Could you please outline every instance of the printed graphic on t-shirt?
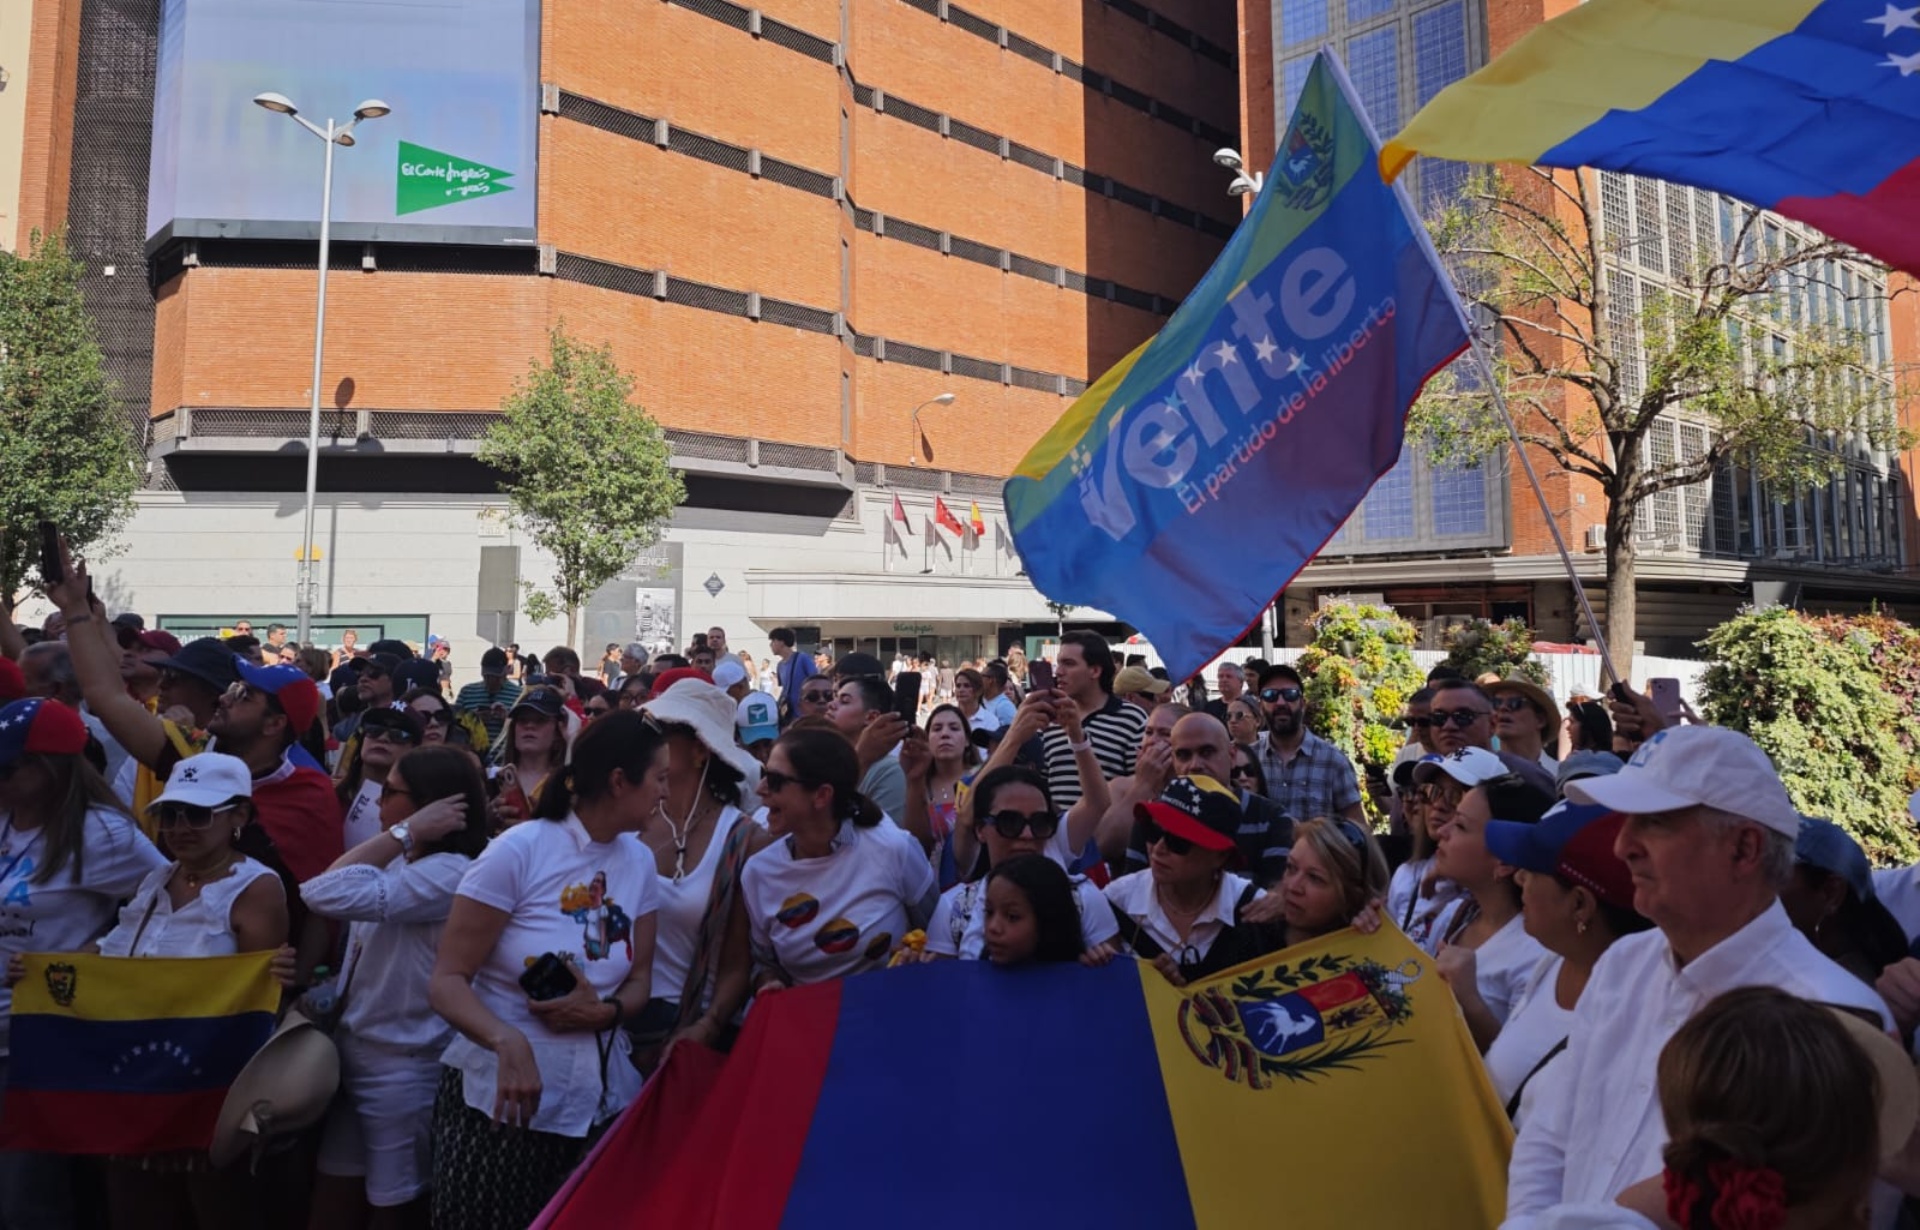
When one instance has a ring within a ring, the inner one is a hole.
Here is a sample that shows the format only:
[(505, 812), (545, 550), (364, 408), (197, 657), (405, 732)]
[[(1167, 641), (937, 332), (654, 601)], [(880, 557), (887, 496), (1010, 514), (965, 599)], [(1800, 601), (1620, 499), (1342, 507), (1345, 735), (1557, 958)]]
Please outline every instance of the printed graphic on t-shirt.
[(609, 958), (615, 944), (623, 944), (627, 959), (632, 960), (632, 920), (626, 911), (607, 897), (607, 874), (600, 870), (587, 885), (569, 885), (561, 891), (560, 910), (583, 927), (583, 953), (589, 961)]
[(783, 926), (793, 929), (801, 928), (818, 916), (819, 902), (810, 895), (802, 893), (790, 896), (783, 900), (781, 907), (775, 916), (776, 921)]

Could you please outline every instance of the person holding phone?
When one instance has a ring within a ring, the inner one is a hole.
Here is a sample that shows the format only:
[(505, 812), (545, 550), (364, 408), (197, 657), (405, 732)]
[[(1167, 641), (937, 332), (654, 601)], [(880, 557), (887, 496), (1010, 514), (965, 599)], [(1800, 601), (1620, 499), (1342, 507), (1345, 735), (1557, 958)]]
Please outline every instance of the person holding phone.
[(433, 1123), (432, 1225), (442, 1230), (528, 1225), (576, 1166), (599, 1131), (637, 1094), (641, 1082), (623, 1023), (639, 1017), (650, 998), (658, 890), (654, 857), (632, 835), (649, 823), (667, 794), (669, 763), (667, 736), (639, 712), (619, 711), (593, 722), (574, 745), (572, 764), (547, 786), (536, 817), (497, 836), (463, 876), (452, 906), (429, 984), (429, 1003), (459, 1034), (444, 1054)]
[(542, 684), (528, 688), (514, 706), (494, 755), (499, 765), (493, 776), (494, 798), (491, 809), (496, 825), (503, 829), (529, 817), (538, 809), (544, 789), (566, 760), (572, 721), (559, 689)]

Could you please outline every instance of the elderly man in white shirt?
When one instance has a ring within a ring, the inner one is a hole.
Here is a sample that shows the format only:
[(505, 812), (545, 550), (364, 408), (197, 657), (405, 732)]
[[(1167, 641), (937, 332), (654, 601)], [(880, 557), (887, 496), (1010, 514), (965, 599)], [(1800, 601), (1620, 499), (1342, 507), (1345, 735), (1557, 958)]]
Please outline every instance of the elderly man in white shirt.
[(1536, 1112), (1524, 1122), (1510, 1165), (1507, 1230), (1549, 1226), (1556, 1206), (1605, 1204), (1644, 1180), (1659, 1181), (1666, 1136), (1656, 1089), (1656, 1062), (1667, 1041), (1691, 1015), (1720, 993), (1740, 986), (1767, 985), (1815, 1001), (1868, 1008), (1888, 1022), (1885, 1006), (1873, 990), (1820, 953), (1791, 925), (1776, 895), (1791, 873), (1799, 819), (1770, 761), (1750, 739), (1734, 731), (1704, 725), (1658, 731), (1620, 774), (1570, 782), (1565, 793), (1576, 803), (1600, 805), (1627, 815), (1615, 848), (1633, 875), (1636, 909), (1656, 924), (1658, 930), (1624, 937), (1601, 958), (1578, 1005), (1566, 1054), (1543, 1075)]

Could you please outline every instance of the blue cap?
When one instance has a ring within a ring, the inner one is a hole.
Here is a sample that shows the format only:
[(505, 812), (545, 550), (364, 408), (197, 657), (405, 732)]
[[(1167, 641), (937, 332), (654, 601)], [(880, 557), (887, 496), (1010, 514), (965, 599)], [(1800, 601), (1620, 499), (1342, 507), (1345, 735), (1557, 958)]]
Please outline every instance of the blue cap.
[(1874, 901), (1875, 895), (1869, 861), (1859, 844), (1841, 827), (1829, 820), (1801, 815), (1799, 832), (1795, 842), (1795, 862), (1820, 869), (1841, 878), (1861, 902)]
[(1502, 863), (1534, 872), (1555, 875), (1566, 881), (1586, 888), (1602, 900), (1626, 909), (1633, 909), (1634, 893), (1630, 871), (1612, 850), (1624, 817), (1604, 807), (1561, 802), (1534, 824), (1492, 820), (1485, 827), (1485, 846)]

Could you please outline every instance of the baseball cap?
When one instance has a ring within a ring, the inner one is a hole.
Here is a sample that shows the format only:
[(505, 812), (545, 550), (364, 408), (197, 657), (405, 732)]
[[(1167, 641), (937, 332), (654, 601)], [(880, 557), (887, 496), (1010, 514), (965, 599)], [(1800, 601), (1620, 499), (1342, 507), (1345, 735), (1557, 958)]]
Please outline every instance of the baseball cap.
[(712, 676), (707, 672), (694, 667), (680, 667), (663, 672), (656, 677), (651, 695), (660, 696), (676, 683), (686, 679), (693, 679), (709, 683), (713, 682)]
[(182, 803), (192, 806), (215, 808), (241, 797), (251, 798), (253, 780), (245, 761), (231, 755), (209, 751), (179, 760), (173, 767), (163, 792), (149, 804), (149, 810), (168, 803)]
[(369, 708), (362, 716), (358, 727), (363, 731), (370, 729), (387, 729), (401, 731), (411, 736), (411, 742), (418, 743), (422, 738), (425, 724), (421, 717), (402, 703), (396, 702), (390, 706)]
[(870, 654), (856, 651), (844, 655), (833, 665), (832, 674), (838, 680), (860, 677), (872, 676), (885, 678), (885, 669), (877, 658)]
[(438, 664), (430, 660), (416, 658), (403, 661), (392, 674), (396, 695), (415, 688), (438, 692), (440, 680)]
[(1601, 900), (1626, 910), (1634, 907), (1633, 879), (1625, 863), (1614, 854), (1613, 847), (1625, 817), (1604, 807), (1572, 804), (1562, 801), (1534, 823), (1490, 820), (1484, 830), (1488, 851), (1502, 863), (1534, 872), (1556, 875), (1564, 881), (1586, 888)]
[(1112, 692), (1117, 695), (1135, 693), (1162, 694), (1173, 686), (1167, 681), (1155, 678), (1147, 668), (1135, 665), (1123, 668), (1115, 676)]
[(223, 692), (240, 678), (234, 668), (237, 657), (219, 638), (205, 637), (189, 642), (169, 658), (158, 664), (163, 669), (168, 669), (193, 677), (218, 692)]
[(1719, 726), (1687, 725), (1660, 730), (1643, 743), (1620, 773), (1570, 782), (1565, 792), (1576, 803), (1601, 805), (1629, 815), (1651, 814), (1704, 805), (1745, 818), (1788, 837), (1798, 838), (1801, 821), (1767, 755), (1747, 735)]
[(1470, 789), (1486, 781), (1509, 774), (1513, 771), (1496, 753), (1480, 748), (1468, 747), (1447, 755), (1428, 755), (1417, 763), (1413, 772), (1414, 782), (1424, 785), (1432, 783), (1443, 774)]
[(1870, 864), (1863, 850), (1847, 831), (1825, 818), (1801, 816), (1799, 832), (1795, 842), (1795, 862), (1808, 865), (1840, 877), (1860, 902), (1876, 900)]
[(405, 640), (394, 638), (377, 639), (368, 649), (369, 653), (376, 656), (389, 655), (402, 660), (409, 659), (417, 656), (413, 648)]
[(357, 668), (362, 675), (373, 674), (392, 676), (402, 665), (403, 660), (400, 656), (387, 652), (374, 652), (358, 661)]
[(11, 765), (27, 754), (78, 755), (86, 749), (89, 733), (78, 712), (57, 701), (36, 697), (15, 701), (0, 709), (0, 765)]
[(0, 705), (26, 697), (26, 687), (23, 674), (17, 664), (11, 659), (0, 657)]
[(714, 684), (724, 690), (746, 681), (747, 675), (745, 668), (738, 659), (728, 656), (717, 663), (712, 672), (712, 680)]
[(1238, 796), (1210, 776), (1196, 775), (1172, 778), (1159, 800), (1135, 805), (1136, 820), (1156, 825), (1168, 834), (1185, 839), (1202, 848), (1217, 851), (1238, 851), (1236, 837), (1243, 816)]
[(1559, 764), (1556, 771), (1556, 785), (1563, 793), (1569, 782), (1590, 777), (1611, 775), (1620, 772), (1625, 763), (1620, 757), (1609, 752), (1591, 751), (1572, 752)]
[(763, 692), (751, 692), (739, 702), (736, 712), (736, 734), (741, 745), (750, 746), (756, 742), (775, 739), (779, 736), (778, 705), (771, 696)]
[(145, 627), (144, 617), (136, 612), (128, 611), (115, 616), (110, 623), (117, 628), (128, 628), (135, 632), (143, 631)]
[(447, 643), (445, 638), (435, 634), (431, 634), (427, 637), (426, 644), (430, 650), (439, 646)]
[(527, 689), (510, 709), (510, 716), (516, 716), (523, 712), (531, 712), (556, 720), (561, 718), (565, 710), (564, 700), (556, 688), (542, 686)]
[(490, 648), (483, 653), (480, 663), (480, 673), (484, 676), (502, 677), (507, 674), (509, 665), (508, 656), (504, 650), (497, 648)]
[(274, 695), (297, 735), (308, 731), (322, 710), (322, 701), (316, 684), (302, 669), (292, 665), (254, 666), (245, 659), (234, 654), (233, 662), (240, 679), (250, 687)]

